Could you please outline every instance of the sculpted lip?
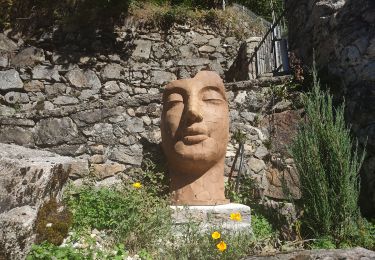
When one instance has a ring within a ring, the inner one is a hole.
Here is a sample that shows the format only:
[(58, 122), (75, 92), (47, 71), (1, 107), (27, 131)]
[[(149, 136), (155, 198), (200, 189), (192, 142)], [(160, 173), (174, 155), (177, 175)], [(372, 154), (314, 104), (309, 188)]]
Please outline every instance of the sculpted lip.
[(188, 127), (184, 132), (183, 136), (182, 140), (183, 138), (184, 143), (189, 144), (194, 144), (199, 143), (203, 141), (208, 138), (207, 133), (208, 132), (201, 128), (192, 127)]
[(188, 136), (184, 136), (183, 138), (183, 142), (186, 144), (196, 144), (201, 142), (208, 138), (208, 136), (206, 135), (192, 135)]

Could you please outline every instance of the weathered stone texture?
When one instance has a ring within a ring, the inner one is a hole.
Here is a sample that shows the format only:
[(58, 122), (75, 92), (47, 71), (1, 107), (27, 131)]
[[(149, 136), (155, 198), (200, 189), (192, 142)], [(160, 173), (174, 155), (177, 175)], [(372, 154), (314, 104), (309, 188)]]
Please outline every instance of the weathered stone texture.
[(33, 47), (27, 47), (15, 55), (11, 60), (11, 65), (16, 67), (31, 66), (35, 65), (44, 61), (45, 61), (45, 58), (43, 50)]
[(31, 245), (35, 241), (34, 228), (36, 217), (39, 209), (45, 202), (51, 198), (60, 198), (62, 187), (68, 179), (72, 163), (76, 160), (68, 157), (63, 157), (49, 152), (29, 149), (19, 146), (3, 144), (0, 143), (0, 243), (0, 255), (8, 259), (24, 259), (30, 249)]
[(19, 74), (16, 70), (12, 69), (5, 71), (0, 71), (0, 90), (4, 90), (5, 91), (13, 89), (22, 89), (23, 85), (23, 83), (19, 76)]
[(261, 259), (270, 260), (287, 260), (296, 259), (303, 260), (316, 260), (320, 259), (339, 260), (343, 259), (360, 260), (375, 259), (375, 252), (362, 248), (358, 247), (353, 249), (343, 249), (329, 250), (325, 249), (313, 250), (305, 250), (289, 253), (280, 253), (275, 255), (261, 256), (252, 256), (243, 259), (246, 260), (263, 260)]
[(79, 133), (77, 127), (71, 119), (67, 117), (62, 118), (58, 118), (44, 119), (37, 123), (35, 129), (36, 134), (35, 135), (35, 141), (37, 145), (55, 145), (65, 143), (73, 143), (79, 141)]

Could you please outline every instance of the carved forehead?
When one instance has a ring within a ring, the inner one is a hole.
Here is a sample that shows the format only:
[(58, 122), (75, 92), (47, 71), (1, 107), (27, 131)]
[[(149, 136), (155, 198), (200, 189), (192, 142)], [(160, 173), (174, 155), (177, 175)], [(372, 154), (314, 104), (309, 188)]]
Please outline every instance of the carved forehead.
[(225, 90), (224, 85), (222, 80), (218, 74), (212, 71), (199, 71), (194, 78), (195, 79), (202, 82), (205, 86), (216, 86), (220, 88), (225, 92)]
[(172, 89), (176, 88), (182, 88), (187, 89), (196, 87), (200, 87), (201, 88), (209, 86), (212, 87), (216, 87), (225, 97), (225, 88), (222, 80), (219, 75), (212, 71), (201, 71), (196, 74), (194, 78), (176, 80), (169, 83), (166, 87), (167, 92)]

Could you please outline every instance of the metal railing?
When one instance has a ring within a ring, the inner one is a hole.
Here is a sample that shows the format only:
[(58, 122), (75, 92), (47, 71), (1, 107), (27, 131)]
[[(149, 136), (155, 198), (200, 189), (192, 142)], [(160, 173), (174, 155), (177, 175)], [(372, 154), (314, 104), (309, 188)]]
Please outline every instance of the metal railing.
[(281, 26), (281, 22), (285, 15), (286, 11), (285, 9), (282, 13), (270, 27), (257, 46), (254, 51), (249, 60), (250, 70), (254, 78), (256, 78), (263, 75), (272, 73), (272, 75), (281, 75), (289, 73), (288, 49), (287, 44), (287, 40), (282, 37), (282, 32), (283, 26)]

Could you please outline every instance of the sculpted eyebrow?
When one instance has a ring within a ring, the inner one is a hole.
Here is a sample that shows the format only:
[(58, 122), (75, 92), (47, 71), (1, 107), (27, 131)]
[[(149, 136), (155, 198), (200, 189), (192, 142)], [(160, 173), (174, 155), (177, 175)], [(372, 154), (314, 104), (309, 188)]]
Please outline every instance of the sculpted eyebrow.
[(222, 97), (225, 101), (227, 101), (226, 96), (222, 89), (216, 86), (206, 86), (199, 91), (202, 92), (203, 92), (207, 90), (212, 90), (218, 92)]
[(163, 102), (164, 102), (166, 98), (170, 95), (174, 93), (182, 94), (186, 93), (186, 90), (185, 89), (178, 86), (171, 86), (164, 90), (163, 97)]

